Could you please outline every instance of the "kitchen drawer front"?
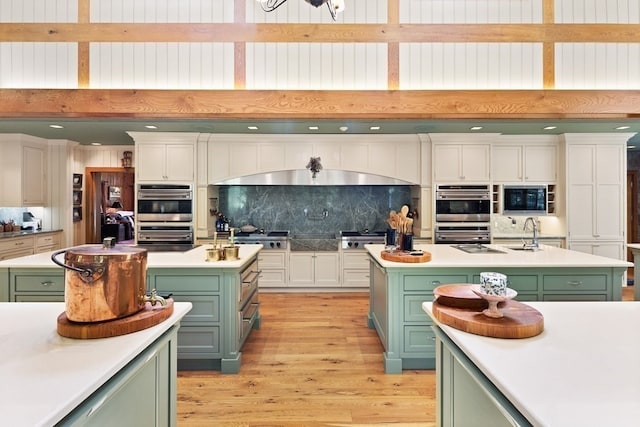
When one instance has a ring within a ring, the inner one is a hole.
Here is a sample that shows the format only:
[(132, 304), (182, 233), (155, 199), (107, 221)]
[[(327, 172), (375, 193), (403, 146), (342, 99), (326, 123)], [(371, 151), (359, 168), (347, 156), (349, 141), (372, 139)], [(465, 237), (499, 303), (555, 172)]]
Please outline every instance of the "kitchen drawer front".
[(406, 291), (419, 291), (432, 290), (441, 285), (446, 284), (467, 283), (468, 277), (467, 275), (426, 275), (415, 276), (405, 275), (404, 278), (403, 289)]
[(286, 268), (287, 262), (288, 257), (286, 251), (280, 251), (264, 250), (260, 252), (258, 257), (259, 269), (271, 268)]
[(58, 293), (54, 294), (49, 294), (45, 295), (39, 294), (18, 294), (14, 295), (13, 301), (16, 302), (64, 302), (64, 293)]
[(150, 289), (154, 288), (159, 292), (166, 293), (164, 292), (176, 293), (177, 291), (184, 292), (194, 291), (197, 292), (220, 292), (220, 276), (195, 275), (175, 274), (158, 274), (156, 273), (151, 275)]
[(205, 324), (220, 321), (220, 297), (217, 295), (192, 295), (179, 292), (173, 292), (173, 298), (175, 302), (192, 302), (192, 308), (185, 316), (182, 321), (183, 324), (194, 323)]
[(607, 295), (603, 294), (543, 294), (543, 301), (607, 301), (608, 299)]
[[(521, 292), (537, 292), (538, 288), (539, 276), (536, 274), (527, 274), (523, 275), (511, 274), (507, 274), (508, 287), (513, 289), (520, 293)], [(480, 283), (480, 275), (476, 273), (473, 277), (473, 283)], [(495, 271), (500, 272), (499, 269)]]
[(24, 292), (38, 292), (42, 293), (55, 292), (64, 292), (65, 286), (64, 273), (56, 274), (14, 274), (10, 274), (10, 279), (13, 286), (13, 291), (17, 293)]
[(20, 250), (25, 248), (29, 248), (33, 251), (34, 244), (34, 240), (33, 236), (28, 236), (26, 237), (21, 237), (5, 239), (0, 239), (0, 252), (9, 251)]
[(343, 272), (342, 287), (368, 287), (370, 284), (370, 274), (368, 269), (364, 270), (356, 269), (358, 270), (348, 269), (344, 269)]
[(220, 328), (217, 326), (192, 326), (181, 324), (178, 335), (178, 358), (205, 358), (219, 356), (220, 351)]
[(527, 294), (529, 293), (518, 293), (518, 294), (515, 298), (515, 300), (522, 302), (529, 301), (537, 301), (539, 300), (538, 295), (537, 293)]
[(364, 251), (361, 252), (345, 252), (342, 254), (343, 264), (343, 269), (369, 269), (369, 257), (368, 252)]
[(404, 295), (404, 321), (409, 322), (418, 322), (431, 324), (430, 318), (428, 316), (422, 309), (422, 303), (426, 301), (432, 302), (434, 298), (432, 293), (427, 294), (413, 295)]
[(61, 233), (50, 233), (52, 234), (47, 234), (35, 236), (35, 247), (56, 246), (61, 243)]
[(265, 269), (263, 268), (259, 277), (259, 288), (278, 287), (283, 287), (287, 286), (287, 274), (286, 270), (282, 269)]
[(4, 260), (13, 259), (34, 254), (34, 251), (32, 247), (23, 247), (25, 248), (6, 251), (4, 251), (0, 252), (0, 261)]
[(404, 345), (403, 349), (405, 353), (419, 353), (422, 358), (435, 357), (435, 335), (431, 326), (423, 325), (411, 325), (409, 326), (404, 326)]
[(587, 291), (606, 291), (607, 287), (608, 277), (605, 275), (545, 275), (543, 278), (543, 290), (548, 291), (574, 291), (578, 292)]

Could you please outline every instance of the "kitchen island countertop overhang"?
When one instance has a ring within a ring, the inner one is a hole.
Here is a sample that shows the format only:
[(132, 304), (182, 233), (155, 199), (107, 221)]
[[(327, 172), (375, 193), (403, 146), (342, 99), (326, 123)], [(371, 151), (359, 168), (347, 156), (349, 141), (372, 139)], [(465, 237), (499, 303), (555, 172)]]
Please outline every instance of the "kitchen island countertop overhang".
[(3, 349), (0, 355), (0, 377), (3, 385), (0, 389), (0, 418), (5, 425), (20, 426), (48, 426), (56, 424), (81, 404), (115, 375), (181, 320), (192, 307), (191, 303), (175, 303), (172, 315), (164, 322), (138, 332), (109, 338), (95, 339), (73, 339), (60, 336), (56, 330), (56, 319), (65, 309), (64, 303), (35, 302), (31, 303), (0, 303), (0, 333)]
[[(636, 426), (640, 417), (640, 366), (636, 361), (640, 348), (640, 341), (628, 333), (640, 322), (640, 304), (633, 302), (530, 302), (526, 303), (543, 313), (546, 328), (539, 336), (523, 339), (506, 339), (490, 338), (464, 332), (438, 322), (432, 312), (432, 302), (424, 302), (423, 309), (437, 326), (470, 360), (473, 364), (532, 425), (549, 426)], [(471, 402), (466, 402), (465, 411), (473, 411)], [(624, 336), (614, 332), (626, 330)]]

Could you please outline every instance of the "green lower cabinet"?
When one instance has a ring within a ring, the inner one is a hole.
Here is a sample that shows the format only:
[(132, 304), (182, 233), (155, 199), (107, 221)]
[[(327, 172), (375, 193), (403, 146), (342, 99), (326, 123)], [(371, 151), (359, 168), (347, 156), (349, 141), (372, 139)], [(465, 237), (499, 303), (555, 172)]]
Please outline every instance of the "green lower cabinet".
[[(178, 333), (178, 368), (185, 370), (217, 370), (230, 374), (239, 372), (241, 364), (241, 349), (247, 334), (246, 329), (258, 328), (260, 324), (260, 315), (257, 309), (257, 294), (247, 296), (243, 294), (243, 285), (241, 281), (242, 269), (234, 268), (192, 268), (188, 269), (168, 268), (148, 268), (148, 290), (155, 289), (160, 295), (171, 294), (175, 302), (191, 302), (192, 310), (181, 320), (181, 327)], [(252, 301), (255, 307), (250, 320), (242, 319), (242, 308)], [(256, 265), (249, 262), (247, 269), (256, 269)]]
[(572, 267), (534, 268), (503, 268), (487, 266), (483, 268), (439, 268), (427, 267), (421, 268), (383, 267), (371, 256), (370, 279), (370, 309), (368, 317), (368, 326), (376, 330), (384, 347), (383, 362), (386, 374), (400, 373), (406, 369), (433, 369), (435, 365), (435, 342), (430, 319), (422, 310), (422, 302), (433, 301), (433, 290), (443, 284), (468, 284), (479, 283), (480, 273), (484, 271), (500, 272), (508, 276), (509, 287), (518, 292), (517, 301), (621, 301), (621, 287), (624, 268), (591, 267), (579, 268)]
[(65, 281), (64, 270), (61, 268), (23, 268), (19, 269), (13, 268), (11, 269), (0, 269), (0, 286), (7, 290), (8, 297), (7, 301), (14, 302), (64, 302)]

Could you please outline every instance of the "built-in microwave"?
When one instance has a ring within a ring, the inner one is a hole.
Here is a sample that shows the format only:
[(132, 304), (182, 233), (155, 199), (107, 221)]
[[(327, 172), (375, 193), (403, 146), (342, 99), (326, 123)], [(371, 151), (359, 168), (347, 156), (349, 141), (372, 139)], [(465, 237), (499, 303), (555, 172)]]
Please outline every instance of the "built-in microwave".
[(547, 215), (548, 211), (547, 206), (547, 185), (503, 185), (503, 215), (519, 215), (536, 216)]
[(137, 194), (137, 207), (136, 218), (137, 222), (191, 222), (193, 219), (193, 191), (191, 185), (184, 184), (139, 184)]

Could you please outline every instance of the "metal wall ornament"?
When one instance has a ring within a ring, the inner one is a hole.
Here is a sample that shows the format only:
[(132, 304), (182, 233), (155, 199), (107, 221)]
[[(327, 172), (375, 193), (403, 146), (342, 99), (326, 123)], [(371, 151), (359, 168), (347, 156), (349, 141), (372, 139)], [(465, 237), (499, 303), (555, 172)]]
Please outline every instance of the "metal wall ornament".
[[(332, 19), (335, 21), (337, 17), (337, 13), (343, 12), (345, 5), (344, 0), (303, 0), (313, 6), (319, 7), (326, 4), (330, 12)], [(271, 12), (275, 10), (282, 5), (288, 1), (286, 0), (256, 0), (261, 3), (262, 9), (267, 12)]]
[(312, 174), (312, 178), (316, 178), (318, 173), (323, 169), (321, 162), (321, 158), (319, 157), (311, 157), (309, 162), (306, 166), (306, 168), (310, 170)]

